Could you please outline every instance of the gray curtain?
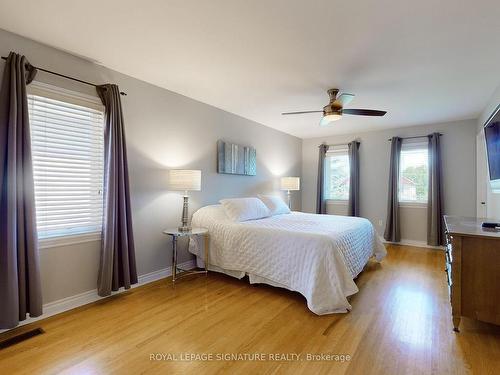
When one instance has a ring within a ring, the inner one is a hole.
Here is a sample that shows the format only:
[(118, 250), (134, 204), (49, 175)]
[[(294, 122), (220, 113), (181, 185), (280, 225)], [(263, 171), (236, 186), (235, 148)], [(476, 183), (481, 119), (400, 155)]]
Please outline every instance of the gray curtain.
[(328, 149), (328, 145), (322, 143), (319, 147), (318, 169), (317, 174), (317, 185), (316, 208), (316, 214), (326, 214), (326, 203), (324, 197), (324, 164), (326, 153)]
[(97, 87), (97, 91), (105, 107), (105, 122), (104, 145), (105, 149), (104, 198), (103, 236), (100, 265), (98, 275), (98, 295), (106, 296), (122, 287), (127, 289), (137, 282), (137, 276), (130, 201), (129, 180), (123, 115), (120, 94), (118, 86), (107, 84)]
[(348, 144), (348, 151), (350, 170), (350, 184), (348, 206), (348, 216), (359, 216), (359, 186), (360, 182), (359, 165), (359, 150), (360, 142), (353, 141)]
[(32, 317), (40, 316), (42, 312), (42, 304), (36, 224), (35, 206), (30, 133), (26, 85), (32, 81), (36, 74), (36, 69), (29, 64), (25, 57), (11, 52), (6, 60), (0, 92), (0, 180), (1, 184), (0, 199), (0, 329), (13, 328), (29, 314)]
[(440, 137), (439, 133), (434, 133), (428, 136), (429, 179), (428, 186), (428, 207), (427, 230), (427, 241), (428, 245), (436, 246), (440, 246), (444, 245), (444, 241), (443, 202), (442, 173), (442, 161), (440, 145)]
[(398, 200), (399, 176), (401, 147), (402, 145), (402, 139), (398, 137), (393, 137), (391, 141), (391, 146), (390, 167), (388, 189), (388, 200), (387, 211), (386, 226), (384, 234), (384, 239), (391, 242), (399, 242), (401, 238), (400, 233), (399, 207)]

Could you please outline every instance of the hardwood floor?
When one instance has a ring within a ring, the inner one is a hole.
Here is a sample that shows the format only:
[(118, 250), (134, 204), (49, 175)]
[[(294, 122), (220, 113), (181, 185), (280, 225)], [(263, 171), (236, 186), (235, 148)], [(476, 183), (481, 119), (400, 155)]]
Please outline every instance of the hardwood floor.
[[(356, 281), (361, 291), (350, 299), (353, 309), (350, 313), (324, 316), (316, 316), (307, 309), (305, 299), (299, 294), (267, 286), (252, 286), (247, 282), (212, 273), (207, 276), (195, 276), (180, 281), (175, 287), (163, 280), (33, 324), (42, 327), (46, 333), (0, 351), (0, 374), (30, 374), (51, 373), (83, 374), (228, 373), (272, 373), (421, 374), (496, 374), (500, 373), (500, 327), (463, 319), (460, 333), (453, 333), (444, 266), (444, 253), (434, 250), (390, 245), (387, 257), (382, 264), (370, 263)], [(264, 353), (266, 361), (247, 361), (216, 360), (221, 355)], [(333, 360), (307, 361), (307, 353), (349, 355), (350, 359), (342, 362)], [(182, 353), (213, 354), (213, 361), (180, 361)], [(150, 360), (151, 354), (176, 355), (178, 360)], [(288, 361), (269, 361), (270, 354), (288, 354)], [(291, 353), (300, 355), (300, 360), (291, 357)]]

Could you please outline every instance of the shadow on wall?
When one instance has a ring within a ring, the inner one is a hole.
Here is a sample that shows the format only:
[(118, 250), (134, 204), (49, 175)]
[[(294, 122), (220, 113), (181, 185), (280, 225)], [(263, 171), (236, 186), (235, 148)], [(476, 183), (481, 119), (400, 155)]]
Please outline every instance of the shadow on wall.
[[(195, 158), (190, 158), (188, 163), (183, 163), (173, 157), (165, 157), (160, 160), (171, 161), (171, 165), (160, 163), (158, 158), (151, 158), (149, 154), (129, 143), (128, 150), (129, 169), (134, 230), (137, 252), (142, 252), (138, 266), (142, 270), (158, 269), (158, 265), (167, 265), (170, 261), (170, 238), (161, 234), (164, 229), (179, 226), (182, 212), (182, 193), (168, 191), (168, 170), (177, 168), (194, 169), (202, 169), (202, 184), (201, 191), (190, 192), (190, 215), (201, 207), (212, 204), (217, 204), (220, 199), (234, 197), (254, 196), (259, 193), (279, 193), (283, 198), (285, 193), (279, 190), (279, 176), (275, 175), (268, 167), (268, 163), (257, 162), (257, 176), (247, 176), (218, 174), (216, 168), (216, 147), (207, 155), (199, 155)], [(183, 262), (192, 258), (187, 251), (187, 242), (180, 241), (179, 246), (179, 261)], [(294, 194), (294, 207), (299, 207), (299, 194)], [(298, 169), (298, 166), (290, 166), (291, 170)]]

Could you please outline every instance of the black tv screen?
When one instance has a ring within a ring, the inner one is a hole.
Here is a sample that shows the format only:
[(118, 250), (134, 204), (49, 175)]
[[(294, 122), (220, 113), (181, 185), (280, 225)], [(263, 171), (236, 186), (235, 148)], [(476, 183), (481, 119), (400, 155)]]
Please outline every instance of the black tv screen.
[(491, 186), (494, 191), (500, 190), (500, 111), (497, 111), (492, 117), (485, 127), (485, 134), (489, 173)]

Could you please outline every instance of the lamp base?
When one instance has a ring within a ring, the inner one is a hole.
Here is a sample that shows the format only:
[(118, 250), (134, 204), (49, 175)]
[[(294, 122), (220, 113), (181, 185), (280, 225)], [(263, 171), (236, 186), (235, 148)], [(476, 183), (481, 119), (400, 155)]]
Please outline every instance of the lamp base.
[(183, 197), (183, 209), (182, 216), (181, 225), (182, 226), (178, 227), (179, 232), (187, 232), (191, 231), (192, 228), (188, 225), (188, 200), (187, 191)]

